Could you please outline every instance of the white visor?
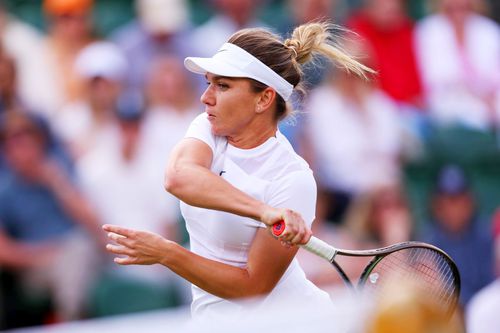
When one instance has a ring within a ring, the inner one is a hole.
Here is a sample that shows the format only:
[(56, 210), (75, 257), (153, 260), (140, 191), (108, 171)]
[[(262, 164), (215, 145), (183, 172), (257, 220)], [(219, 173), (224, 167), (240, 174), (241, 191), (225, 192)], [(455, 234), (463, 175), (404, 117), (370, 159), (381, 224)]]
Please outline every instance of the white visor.
[(291, 84), (251, 54), (239, 47), (230, 43), (225, 43), (212, 58), (188, 57), (184, 60), (184, 65), (190, 71), (199, 74), (211, 73), (217, 75), (229, 77), (235, 77), (250, 78), (262, 83), (272, 88), (286, 101), (290, 98), (293, 90), (293, 85)]

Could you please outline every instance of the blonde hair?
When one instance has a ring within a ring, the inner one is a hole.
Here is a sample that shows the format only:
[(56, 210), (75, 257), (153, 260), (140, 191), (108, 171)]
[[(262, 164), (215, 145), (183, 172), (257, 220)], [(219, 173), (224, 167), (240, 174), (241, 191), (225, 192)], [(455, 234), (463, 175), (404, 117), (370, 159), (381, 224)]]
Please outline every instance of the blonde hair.
[[(342, 49), (339, 42), (341, 33), (349, 31), (327, 22), (311, 22), (299, 26), (295, 28), (290, 38), (285, 40), (267, 30), (260, 28), (243, 29), (235, 33), (228, 42), (236, 45), (250, 53), (294, 86), (294, 88), (304, 94), (304, 89), (301, 84), (303, 80), (303, 65), (314, 60), (318, 55), (329, 59), (331, 63), (363, 78), (367, 78), (366, 73), (375, 73), (372, 69), (362, 64)], [(278, 94), (277, 99), (277, 120), (282, 119), (290, 113), (290, 108)], [(267, 87), (263, 84), (254, 80), (254, 90), (261, 91)]]
[(374, 70), (360, 63), (352, 56), (343, 50), (339, 42), (341, 38), (340, 33), (348, 33), (348, 30), (339, 26), (327, 23), (317, 22), (302, 25), (296, 28), (292, 33), (292, 37), (284, 41), (284, 45), (290, 49), (295, 56), (295, 60), (300, 64), (304, 64), (314, 59), (314, 55), (321, 55), (331, 60), (336, 65), (361, 77), (366, 77), (366, 72), (374, 74)]

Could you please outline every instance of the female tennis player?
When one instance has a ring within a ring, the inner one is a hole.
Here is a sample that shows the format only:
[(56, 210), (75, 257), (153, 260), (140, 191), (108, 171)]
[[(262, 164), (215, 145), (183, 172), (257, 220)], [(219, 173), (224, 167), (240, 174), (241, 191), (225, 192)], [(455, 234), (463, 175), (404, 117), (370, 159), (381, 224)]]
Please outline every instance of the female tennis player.
[[(298, 249), (295, 245), (307, 243), (311, 235), (310, 227), (315, 216), (316, 186), (312, 173), (305, 161), (295, 153), (289, 142), (278, 130), (278, 122), (290, 113), (289, 100), (294, 89), (301, 89), (302, 65), (318, 54), (328, 57), (333, 63), (359, 75), (371, 70), (341, 51), (332, 33), (333, 27), (326, 23), (310, 23), (295, 28), (291, 38), (283, 41), (277, 36), (263, 29), (246, 29), (235, 33), (212, 58), (185, 58), (185, 67), (192, 72), (205, 75), (208, 86), (200, 99), (207, 110), (192, 122), (184, 139), (176, 146), (167, 166), (165, 181), (166, 189), (181, 200), (181, 209), (190, 237), (190, 251), (175, 243), (155, 234), (108, 225), (103, 227), (115, 244), (108, 244), (107, 249), (118, 256), (114, 261), (120, 265), (160, 263), (192, 283), (193, 300), (192, 316), (228, 314), (225, 310), (246, 308), (238, 299), (265, 295), (261, 304), (271, 304), (282, 297), (294, 295), (311, 305), (329, 301), (328, 295), (309, 282), (294, 257)], [(283, 219), (287, 225), (280, 237), (283, 247), (266, 228)]]

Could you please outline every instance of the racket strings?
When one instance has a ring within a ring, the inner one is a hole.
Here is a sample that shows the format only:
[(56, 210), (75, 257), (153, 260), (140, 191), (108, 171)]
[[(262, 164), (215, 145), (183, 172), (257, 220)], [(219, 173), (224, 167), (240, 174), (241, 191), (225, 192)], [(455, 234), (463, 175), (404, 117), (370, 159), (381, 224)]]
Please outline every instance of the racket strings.
[(398, 282), (409, 281), (426, 295), (433, 298), (446, 307), (454, 306), (457, 295), (457, 281), (453, 269), (445, 256), (434, 250), (426, 248), (406, 248), (392, 253), (382, 258), (371, 271), (365, 285), (365, 289), (380, 290), (389, 280)]

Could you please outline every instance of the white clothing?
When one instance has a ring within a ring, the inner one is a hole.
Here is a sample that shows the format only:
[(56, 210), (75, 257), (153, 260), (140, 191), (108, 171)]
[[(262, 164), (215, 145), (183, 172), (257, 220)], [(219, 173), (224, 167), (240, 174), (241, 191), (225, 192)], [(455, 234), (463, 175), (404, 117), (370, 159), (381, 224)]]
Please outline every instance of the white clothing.
[[(164, 164), (158, 163), (165, 158), (158, 151), (156, 154), (139, 139), (136, 155), (129, 161), (124, 160), (121, 151), (121, 143), (119, 139), (111, 142), (103, 142), (92, 151), (79, 160), (77, 166), (78, 175), (81, 181), (82, 189), (98, 214), (103, 224), (114, 224), (134, 229), (150, 231), (168, 237), (167, 232), (177, 224), (179, 216), (178, 200), (164, 190), (163, 185)], [(113, 265), (116, 273), (150, 282), (167, 283), (173, 277), (171, 272), (160, 265), (150, 266), (132, 266), (120, 267)]]
[[(238, 189), (274, 207), (290, 208), (300, 213), (310, 226), (315, 216), (316, 186), (312, 173), (305, 161), (294, 152), (289, 142), (279, 131), (260, 146), (252, 149), (239, 149), (229, 144), (226, 137), (214, 136), (211, 131), (211, 126), (206, 114), (200, 114), (191, 125), (186, 136), (198, 139), (206, 143), (213, 150), (212, 172), (222, 177)], [(206, 258), (238, 267), (246, 267), (249, 250), (258, 228), (264, 228), (265, 224), (251, 219), (224, 212), (194, 207), (181, 202), (181, 211), (185, 219), (190, 238), (191, 251)], [(315, 300), (324, 302), (329, 296), (307, 280), (296, 259), (294, 259), (275, 288), (263, 301), (261, 305), (274, 303), (287, 296), (300, 295), (313, 304)], [(236, 310), (245, 308), (240, 302), (219, 298), (193, 285), (193, 295), (192, 312), (194, 316), (220, 316), (229, 310)]]
[(141, 133), (144, 146), (157, 156), (158, 160), (158, 164), (162, 169), (161, 175), (163, 175), (165, 166), (167, 165), (168, 158), (175, 145), (183, 138), (190, 124), (197, 115), (201, 112), (201, 108), (196, 107), (180, 112), (168, 106), (156, 106), (146, 110), (141, 127)]
[(320, 183), (328, 189), (345, 191), (351, 193), (356, 194), (370, 190), (377, 186), (392, 184), (399, 176), (399, 168), (397, 158), (401, 148), (401, 127), (396, 105), (382, 91), (374, 90), (367, 94), (362, 110), (341, 96), (337, 90), (330, 86), (321, 86), (313, 90), (305, 110), (307, 114), (306, 125), (306, 134), (311, 142), (314, 158), (314, 167), (319, 179)]
[(417, 24), (415, 32), (416, 53), (431, 115), (439, 124), (448, 125), (456, 123), (478, 129), (487, 129), (496, 113), (496, 122), (500, 120), (500, 103), (492, 107), (486, 102), (487, 96), (491, 96), (493, 106), (495, 98), (500, 100), (500, 29), (497, 23), (487, 18), (474, 14), (469, 15), (465, 24), (465, 41), (463, 47), (459, 45), (451, 23), (444, 15), (436, 14), (425, 18)]
[(497, 278), (496, 280), (481, 290), (475, 295), (473, 297), (467, 306), (465, 319), (466, 327), (468, 333), (497, 333), (500, 328), (500, 318), (498, 315), (498, 311), (500, 308), (500, 278)]
[(11, 17), (8, 17), (5, 25), (0, 32), (1, 37), (1, 41), (6, 51), (16, 60), (17, 82), (17, 86), (20, 98), (27, 107), (36, 112), (40, 112), (46, 116), (57, 110), (61, 105), (63, 97), (58, 84), (51, 70), (52, 66), (47, 46), (43, 41), (41, 34), (31, 26)]
[(118, 142), (118, 129), (115, 122), (113, 111), (109, 111), (107, 117), (101, 123), (97, 123), (93, 115), (89, 104), (83, 101), (77, 101), (66, 106), (52, 117), (52, 124), (55, 132), (65, 143), (69, 145), (73, 152), (78, 158), (90, 152), (98, 146), (102, 146), (108, 143), (111, 147), (115, 147)]

